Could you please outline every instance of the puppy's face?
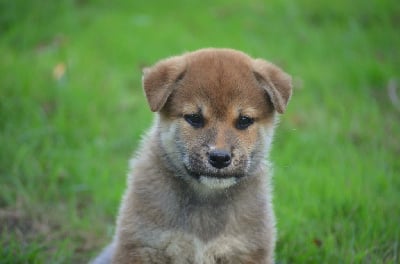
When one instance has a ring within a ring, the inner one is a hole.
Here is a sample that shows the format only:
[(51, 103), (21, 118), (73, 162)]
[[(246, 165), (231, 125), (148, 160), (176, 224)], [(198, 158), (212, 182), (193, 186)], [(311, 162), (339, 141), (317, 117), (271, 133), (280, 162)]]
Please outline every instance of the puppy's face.
[[(159, 112), (159, 134), (161, 147), (169, 164), (173, 167), (179, 176), (196, 185), (211, 189), (227, 188), (244, 178), (250, 176), (258, 169), (270, 145), (273, 129), (274, 115), (277, 108), (284, 109), (291, 92), (285, 91), (288, 99), (272, 97), (281, 94), (277, 91), (268, 93), (268, 89), (277, 89), (270, 77), (257, 72), (257, 66), (262, 71), (263, 67), (271, 67), (266, 71), (270, 74), (281, 75), (275, 83), (287, 81), (290, 90), (290, 78), (274, 66), (263, 61), (264, 65), (257, 65), (257, 61), (241, 53), (229, 50), (221, 50), (209, 49), (187, 54), (161, 62), (146, 73), (144, 77), (144, 87), (152, 109)], [(279, 107), (276, 102), (282, 103)], [(153, 99), (158, 96), (158, 101)], [(151, 90), (155, 88), (158, 92)]]

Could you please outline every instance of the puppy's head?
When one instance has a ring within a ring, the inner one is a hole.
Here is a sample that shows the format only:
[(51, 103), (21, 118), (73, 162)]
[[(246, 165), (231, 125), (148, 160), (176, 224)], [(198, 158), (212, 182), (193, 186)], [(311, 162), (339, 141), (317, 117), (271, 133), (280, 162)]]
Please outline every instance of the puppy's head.
[(269, 62), (259, 59), (253, 59), (243, 53), (227, 49), (204, 49), (198, 51), (162, 60), (152, 67), (144, 70), (143, 83), (145, 93), (151, 110), (159, 113), (158, 132), (162, 151), (168, 163), (176, 171), (178, 176), (194, 184), (210, 189), (223, 189), (235, 184), (245, 177), (249, 177), (257, 171), (269, 148), (273, 130), (275, 112), (283, 113), (291, 95), (291, 77)]

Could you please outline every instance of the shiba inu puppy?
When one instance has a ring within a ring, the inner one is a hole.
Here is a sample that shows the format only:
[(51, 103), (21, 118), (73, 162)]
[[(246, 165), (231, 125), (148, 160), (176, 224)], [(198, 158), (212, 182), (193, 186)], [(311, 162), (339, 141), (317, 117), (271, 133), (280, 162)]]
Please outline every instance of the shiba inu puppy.
[(292, 91), (290, 76), (274, 65), (262, 59), (254, 59), (236, 50), (208, 48), (161, 60), (152, 67), (144, 70), (143, 87), (151, 110), (157, 113), (154, 125), (145, 138), (131, 163), (131, 171), (128, 178), (128, 186), (121, 204), (114, 241), (93, 263), (191, 263), (198, 264), (229, 263), (274, 263), (275, 225), (271, 193), (271, 170), (266, 159), (270, 148), (277, 113), (284, 113)]

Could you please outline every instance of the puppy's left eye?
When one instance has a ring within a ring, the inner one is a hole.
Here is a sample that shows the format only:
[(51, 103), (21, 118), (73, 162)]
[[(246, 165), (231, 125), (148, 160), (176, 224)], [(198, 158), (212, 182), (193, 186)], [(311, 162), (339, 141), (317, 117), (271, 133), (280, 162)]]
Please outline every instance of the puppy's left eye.
[(236, 128), (240, 130), (244, 130), (246, 129), (254, 123), (254, 119), (247, 116), (244, 116), (240, 115), (236, 123)]
[(195, 128), (199, 128), (203, 127), (205, 122), (203, 116), (200, 114), (186, 114), (185, 116), (184, 114), (184, 119), (192, 126)]

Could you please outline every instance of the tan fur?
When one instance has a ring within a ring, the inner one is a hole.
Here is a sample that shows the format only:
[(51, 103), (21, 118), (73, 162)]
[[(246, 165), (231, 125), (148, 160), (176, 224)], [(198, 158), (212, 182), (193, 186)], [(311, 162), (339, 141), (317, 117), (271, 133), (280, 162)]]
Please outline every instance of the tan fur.
[[(151, 110), (157, 112), (157, 117), (131, 164), (131, 171), (128, 178), (128, 186), (121, 205), (114, 242), (94, 263), (108, 263), (112, 258), (112, 263), (191, 263), (202, 264), (225, 263), (273, 263), (275, 240), (275, 220), (272, 206), (271, 185), (271, 170), (265, 159), (269, 151), (276, 117), (274, 112), (283, 113), (291, 94), (291, 77), (272, 64), (260, 59), (253, 59), (241, 52), (227, 49), (204, 49), (160, 61), (154, 66), (144, 71), (143, 86)], [(220, 169), (210, 165), (210, 151), (221, 150), (231, 154), (231, 164)], [(185, 119), (185, 115), (200, 113), (204, 118), (204, 125), (196, 129)], [(237, 124), (239, 116), (250, 116), (255, 122), (245, 129), (238, 129)]]

